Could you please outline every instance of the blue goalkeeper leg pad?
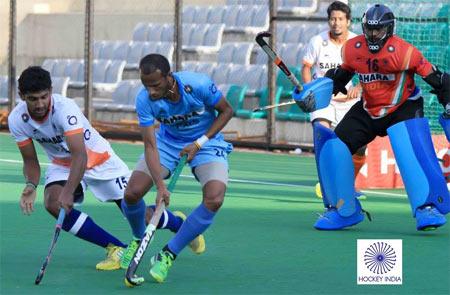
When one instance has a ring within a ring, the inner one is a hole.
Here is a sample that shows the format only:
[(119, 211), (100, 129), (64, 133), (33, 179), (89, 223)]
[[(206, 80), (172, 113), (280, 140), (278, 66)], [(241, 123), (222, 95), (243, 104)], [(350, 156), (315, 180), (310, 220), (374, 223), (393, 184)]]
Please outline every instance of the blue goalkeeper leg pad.
[(431, 206), (436, 208), (442, 214), (447, 214), (450, 210), (450, 195), (432, 143), (431, 135), (427, 119), (423, 118), (415, 118), (395, 124), (387, 130), (398, 166), (403, 180), (412, 209), (413, 216), (417, 217), (417, 210), (426, 206)]
[(355, 200), (354, 177), (354, 166), (352, 161), (352, 157), (348, 148), (336, 135), (331, 129), (325, 127), (318, 123), (314, 123), (314, 142), (317, 168), (325, 207), (333, 207), (337, 209), (338, 213), (344, 217), (350, 216), (356, 212)]

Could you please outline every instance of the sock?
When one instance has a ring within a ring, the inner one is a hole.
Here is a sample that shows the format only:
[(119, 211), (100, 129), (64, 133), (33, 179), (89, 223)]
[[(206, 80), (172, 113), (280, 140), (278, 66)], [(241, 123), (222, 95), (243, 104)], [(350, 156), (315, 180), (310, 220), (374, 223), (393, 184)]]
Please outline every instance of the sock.
[(187, 245), (195, 238), (199, 235), (203, 233), (210, 225), (213, 221), (215, 213), (206, 208), (202, 202), (193, 212), (192, 212), (182, 224), (175, 236), (171, 239), (167, 245), (171, 252), (177, 255), (181, 252), (183, 248)]
[(177, 256), (177, 255), (170, 250), (168, 246), (169, 245), (165, 245), (162, 250), (164, 252), (169, 252), (172, 256), (173, 260), (175, 260)]
[[(166, 209), (161, 216), (160, 220), (157, 226), (158, 229), (164, 229), (166, 228), (173, 232), (177, 232), (181, 226), (183, 222), (183, 220), (180, 216), (175, 216), (172, 212)], [(152, 209), (154, 213), (156, 206), (152, 205), (147, 207), (152, 208)]]
[(356, 178), (360, 170), (365, 163), (366, 159), (366, 156), (364, 155), (360, 155), (354, 154), (352, 157), (353, 162), (354, 166), (355, 178)]
[(144, 200), (142, 198), (136, 205), (130, 205), (125, 202), (124, 198), (121, 205), (123, 212), (129, 223), (132, 229), (133, 234), (135, 238), (140, 239), (142, 238), (145, 232), (146, 227), (145, 222), (145, 214), (146, 208)]
[(127, 247), (122, 242), (104, 230), (99, 226), (86, 214), (75, 209), (72, 209), (70, 213), (65, 218), (62, 226), (63, 230), (69, 232), (82, 239), (100, 246), (105, 247), (109, 244), (113, 244), (122, 247)]

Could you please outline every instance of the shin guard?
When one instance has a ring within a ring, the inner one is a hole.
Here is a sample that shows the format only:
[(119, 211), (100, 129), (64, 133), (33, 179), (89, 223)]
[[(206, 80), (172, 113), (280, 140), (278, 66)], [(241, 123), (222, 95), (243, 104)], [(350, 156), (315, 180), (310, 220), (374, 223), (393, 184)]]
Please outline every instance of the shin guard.
[(355, 192), (354, 187), (354, 168), (351, 154), (348, 148), (336, 135), (331, 129), (325, 127), (318, 123), (313, 123), (314, 137), (315, 155), (318, 173), (325, 207), (334, 207), (338, 209), (338, 213), (345, 218), (355, 213), (356, 209), (354, 196)]
[(400, 171), (411, 206), (414, 217), (418, 207), (431, 204), (435, 206), (443, 215), (450, 211), (450, 198), (446, 183), (435, 152), (433, 146), (427, 118), (416, 118), (398, 123), (388, 128), (387, 132), (389, 136), (396, 161)]

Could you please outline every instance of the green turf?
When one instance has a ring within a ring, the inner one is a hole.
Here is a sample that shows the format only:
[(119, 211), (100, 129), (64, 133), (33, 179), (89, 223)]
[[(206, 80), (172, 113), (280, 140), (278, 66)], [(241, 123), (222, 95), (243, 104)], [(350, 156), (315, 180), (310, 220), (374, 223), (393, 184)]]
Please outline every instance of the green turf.
[[(312, 228), (317, 213), (322, 211), (321, 201), (314, 196), (316, 173), (313, 157), (306, 157), (240, 152), (234, 152), (230, 157), (230, 176), (234, 181), (230, 182), (224, 204), (213, 225), (206, 233), (207, 252), (197, 257), (186, 249), (175, 262), (165, 285), (151, 282), (148, 275), (150, 255), (158, 251), (171, 236), (169, 232), (159, 231), (138, 271), (149, 280), (142, 286), (129, 291), (123, 284), (123, 271), (97, 272), (94, 265), (105, 256), (103, 249), (83, 242), (66, 233), (62, 233), (43, 281), (38, 287), (34, 285), (34, 279), (48, 249), (53, 232), (54, 220), (46, 213), (42, 203), (42, 184), (39, 188), (39, 195), (35, 212), (30, 216), (22, 216), (18, 203), (23, 184), (21, 163), (4, 161), (19, 161), (20, 156), (15, 145), (7, 135), (0, 135), (0, 185), (2, 194), (0, 200), (0, 294), (116, 294), (126, 292), (137, 294), (345, 294), (449, 294), (450, 260), (449, 225), (433, 232), (417, 233), (406, 197), (380, 195), (370, 192), (363, 206), (373, 214), (374, 222), (365, 221), (356, 227), (338, 232), (319, 232)], [(403, 286), (357, 286), (356, 281), (356, 242), (357, 238), (378, 239), (403, 239)], [(125, 242), (131, 238), (128, 225), (114, 204), (100, 204), (89, 193), (82, 208), (100, 224)], [(189, 169), (185, 168), (172, 197), (171, 208), (190, 212), (200, 201), (199, 185), (190, 176)], [(142, 145), (112, 144), (117, 153), (132, 167), (142, 150)], [(244, 180), (285, 184), (280, 186), (239, 182)], [(153, 202), (154, 194), (146, 197), (147, 204)], [(41, 162), (48, 161), (39, 148)], [(395, 194), (404, 194), (403, 190), (394, 190)]]

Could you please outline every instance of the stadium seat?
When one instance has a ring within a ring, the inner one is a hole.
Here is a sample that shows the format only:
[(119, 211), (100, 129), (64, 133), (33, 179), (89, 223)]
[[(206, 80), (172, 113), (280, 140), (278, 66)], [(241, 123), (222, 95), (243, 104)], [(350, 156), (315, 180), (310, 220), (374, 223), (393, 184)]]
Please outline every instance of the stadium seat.
[(133, 41), (130, 43), (130, 47), (128, 51), (128, 55), (126, 59), (127, 64), (126, 65), (126, 69), (130, 70), (131, 69), (138, 69), (138, 65), (140, 60), (143, 55), (142, 52), (146, 42), (138, 41)]
[(213, 72), (216, 65), (217, 65), (216, 63), (206, 62), (195, 62), (197, 63), (196, 70), (194, 71), (208, 75), (210, 77), (212, 77)]
[(231, 69), (231, 65), (227, 64), (217, 64), (213, 71), (212, 75), (211, 77), (214, 82), (219, 85), (220, 84), (228, 84), (228, 76)]
[(69, 84), (69, 80), (71, 80), (67, 77), (51, 77), (52, 83), (52, 92), (55, 93), (60, 94), (63, 96), (67, 96), (67, 91)]
[(210, 7), (206, 6), (198, 6), (196, 9), (195, 20), (194, 18), (194, 23), (200, 24), (204, 24), (208, 23), (208, 19), (210, 11), (215, 8), (210, 9)]
[(56, 59), (46, 59), (43, 61), (42, 68), (43, 68), (49, 72), (51, 75), (53, 72), (53, 68), (56, 62)]
[(224, 43), (220, 49), (218, 53), (218, 57), (217, 59), (219, 63), (225, 63), (246, 64), (250, 64), (250, 58), (251, 54), (254, 44), (252, 43), (234, 43), (228, 42), (230, 43)]
[(130, 43), (132, 42), (126, 41), (117, 41), (116, 44), (115, 49), (114, 51), (111, 59), (116, 60), (127, 60), (130, 48)]
[[(255, 112), (254, 113), (252, 109), (245, 109), (242, 100), (242, 102), (238, 107), (237, 111), (236, 112), (236, 116), (240, 118), (249, 119), (266, 118), (267, 116), (267, 111), (259, 111)], [(258, 106), (261, 107), (268, 105), (269, 92), (267, 87), (257, 94), (258, 100)], [(280, 96), (283, 90), (282, 87), (278, 87), (275, 94), (274, 103), (276, 104), (280, 101)]]
[(136, 25), (133, 31), (132, 41), (147, 41), (147, 38), (149, 27), (148, 23), (145, 23), (141, 22)]
[(148, 29), (147, 34), (145, 38), (145, 40), (139, 40), (142, 41), (150, 41), (154, 42), (161, 41), (163, 38), (164, 29), (164, 24), (153, 23), (149, 23), (148, 25)]
[(188, 5), (190, 6), (186, 6), (183, 8), (182, 21), (184, 23), (195, 23), (196, 6), (192, 6)]
[(303, 15), (304, 14), (311, 14), (315, 12), (317, 8), (313, 5), (314, 1), (312, 0), (279, 0), (278, 5), (277, 11), (284, 14), (295, 14), (295, 15), (299, 14)]
[(171, 24), (165, 24), (161, 35), (161, 39), (159, 40), (149, 39), (149, 41), (153, 41), (170, 42), (174, 42), (174, 26)]
[(224, 17), (225, 7), (223, 6), (212, 6), (211, 8), (210, 6), (210, 11), (208, 15), (207, 23), (214, 24), (222, 24), (224, 21)]
[[(245, 99), (245, 94), (247, 89), (246, 85), (242, 86), (236, 85), (231, 85), (228, 90), (226, 94), (226, 96), (227, 100), (233, 109), (234, 114), (237, 114), (236, 113), (239, 108), (239, 106), (243, 104), (243, 100)], [(220, 91), (224, 92), (222, 89)]]

